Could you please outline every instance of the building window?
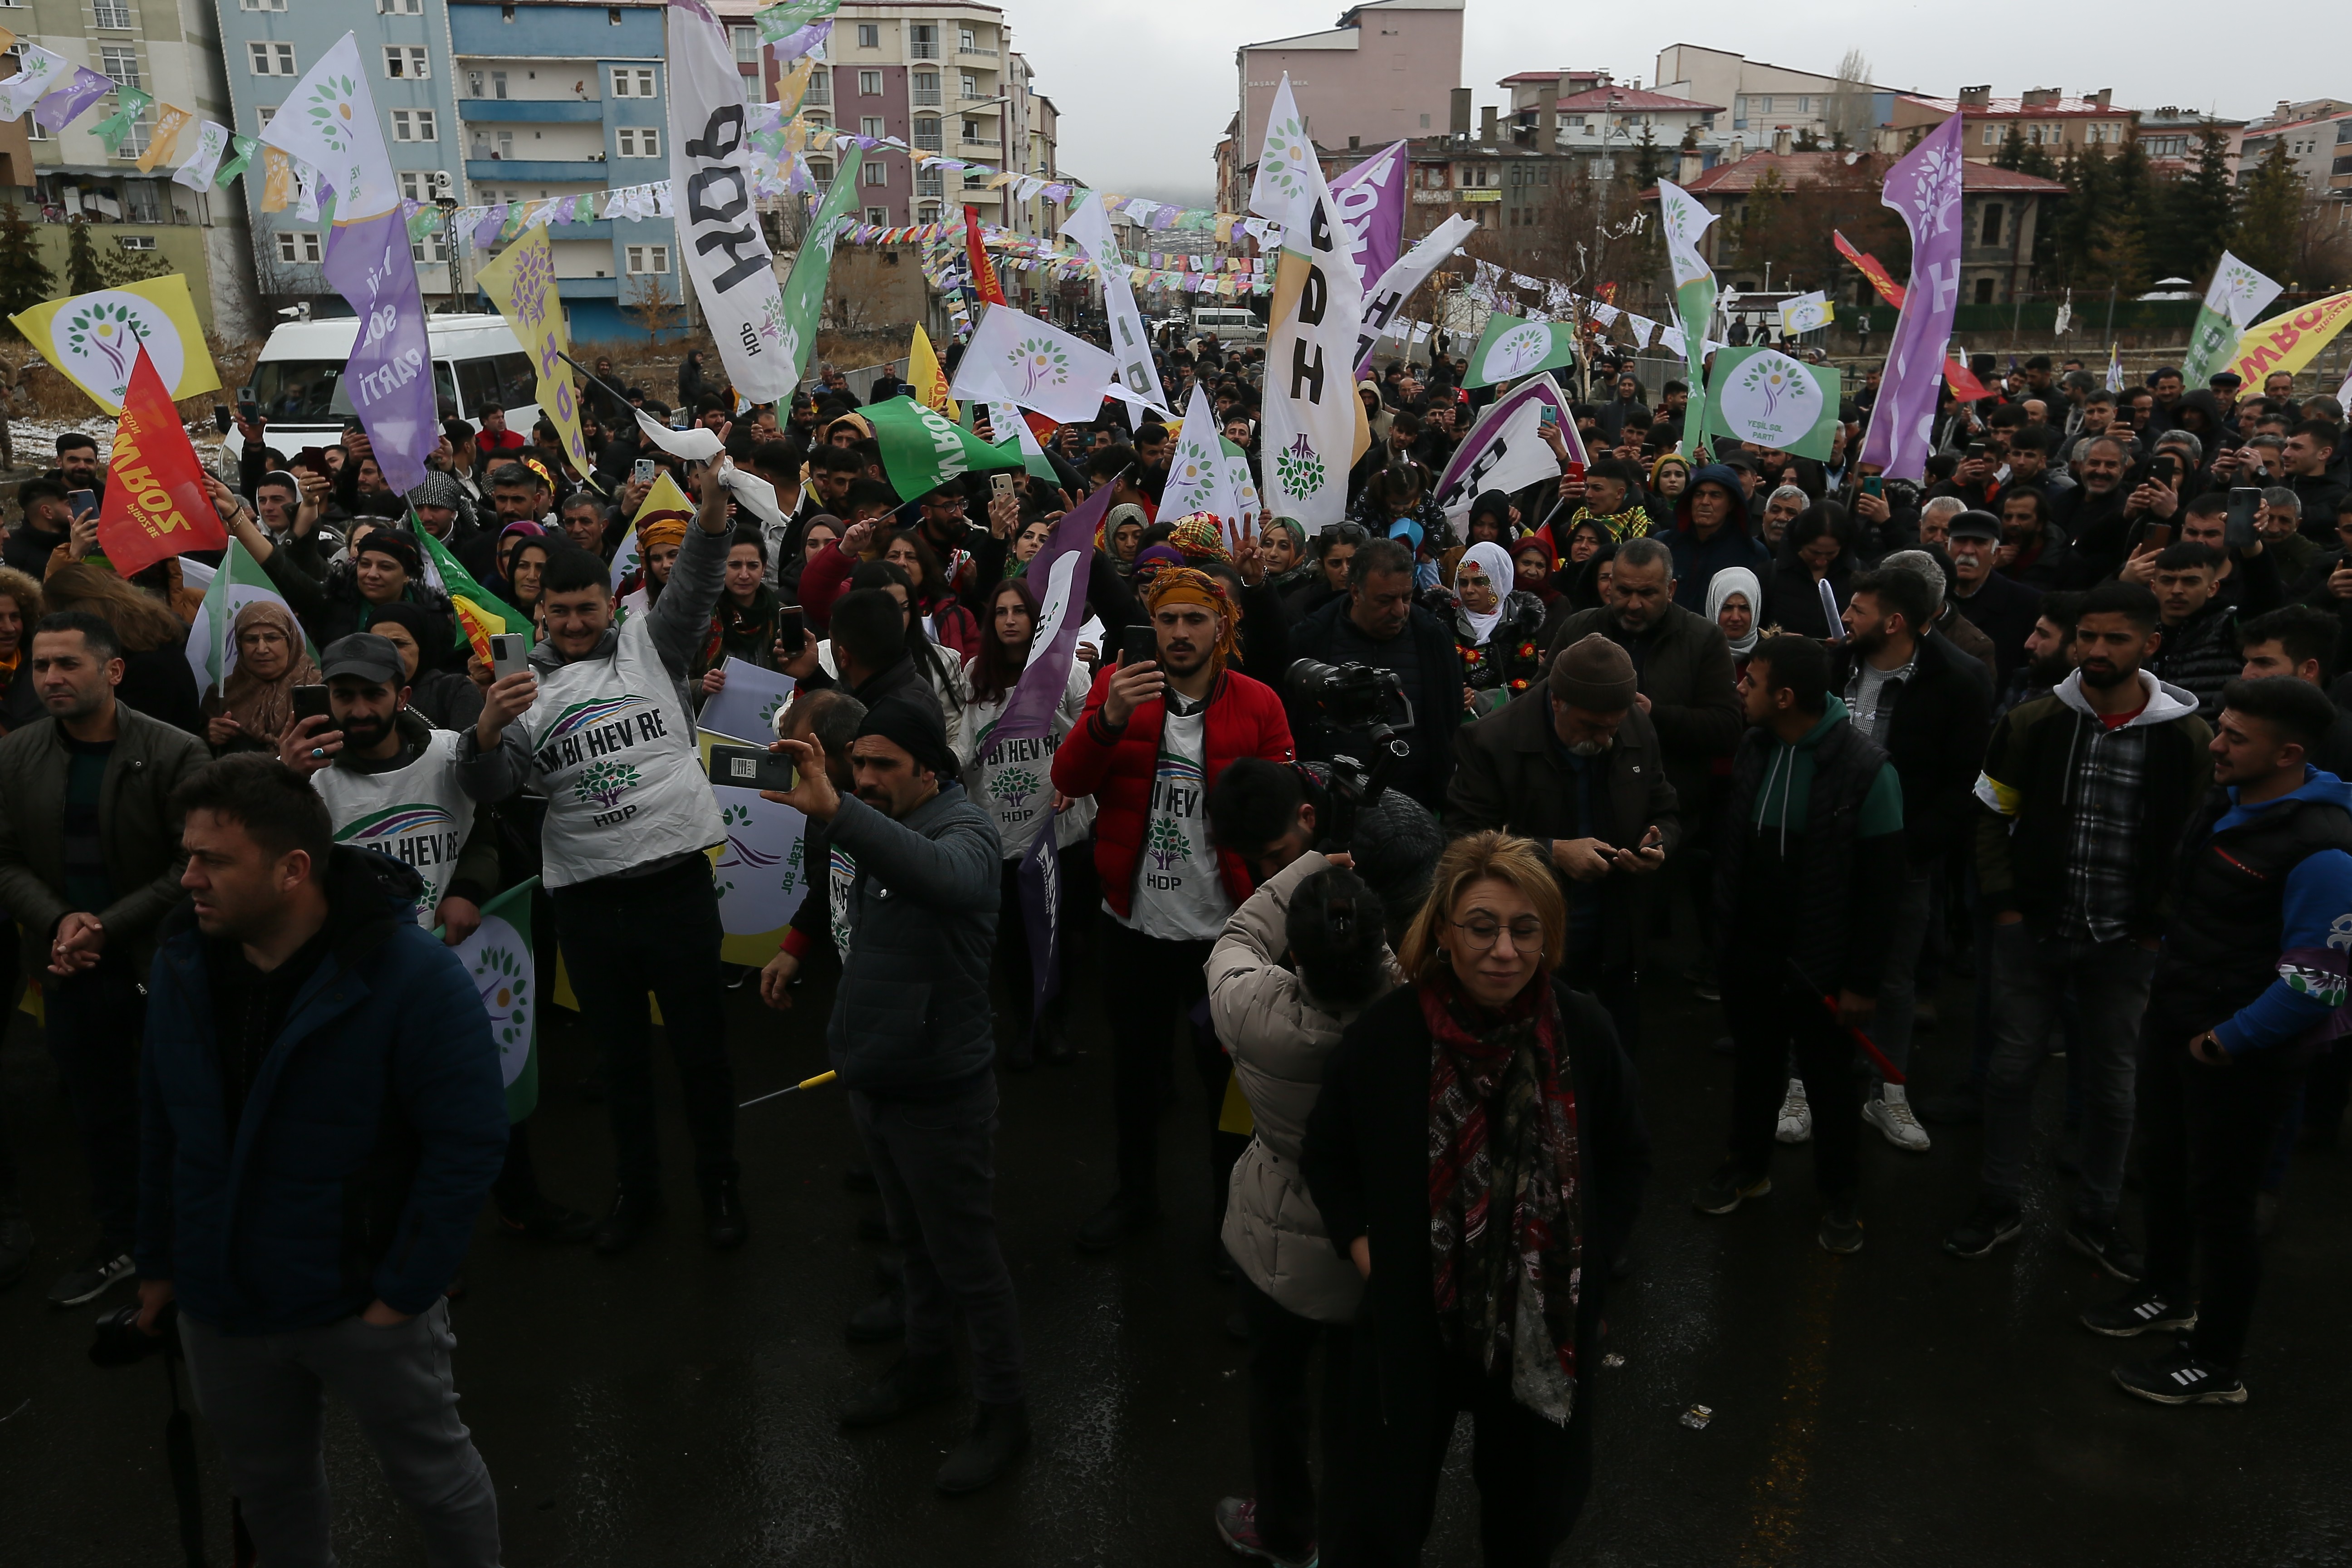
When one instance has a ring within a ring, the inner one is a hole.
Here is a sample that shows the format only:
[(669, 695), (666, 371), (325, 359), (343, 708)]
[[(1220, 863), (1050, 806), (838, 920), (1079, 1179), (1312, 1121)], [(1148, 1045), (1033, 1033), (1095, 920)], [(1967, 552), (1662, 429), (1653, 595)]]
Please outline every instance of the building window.
[(274, 119), (280, 107), (276, 105), (257, 106), (257, 130), (267, 130)]
[(384, 68), (387, 79), (420, 80), (429, 79), (429, 64), (426, 47), (419, 46), (389, 46), (384, 48)]
[(858, 90), (861, 96), (877, 97), (882, 94), (882, 72), (878, 70), (859, 70), (858, 75)]
[[(377, 0), (376, 9), (379, 14), (393, 15), (421, 16), (423, 12), (423, 0)], [(284, 0), (276, 0), (275, 4), (261, 7), (248, 3), (245, 8), (251, 9), (265, 8), (281, 10), (285, 9)]]
[(909, 51), (910, 58), (919, 59), (936, 59), (940, 58), (937, 26), (930, 24), (908, 24)]
[(94, 0), (93, 12), (94, 25), (97, 28), (110, 30), (128, 30), (131, 25), (127, 0)]
[(976, 52), (978, 47), (975, 29), (968, 26), (959, 28), (959, 47), (961, 52)]
[(612, 72), (613, 96), (649, 99), (656, 96), (655, 68), (615, 68)]
[(1769, 114), (1773, 111), (1773, 99), (1768, 95), (1755, 97), (1752, 101), (1757, 113)]
[(943, 195), (943, 184), (941, 173), (934, 167), (918, 167), (915, 172), (915, 187), (917, 195), (937, 197)]
[(830, 103), (832, 99), (831, 87), (831, 71), (825, 68), (818, 67), (814, 69), (807, 87), (804, 102), (810, 104)]
[(2001, 203), (1987, 203), (1983, 208), (1979, 244), (1988, 247), (2002, 244), (2004, 211)]
[(757, 64), (760, 57), (760, 46), (757, 27), (749, 26), (732, 26), (729, 30), (735, 59), (739, 64)]
[(887, 225), (889, 221), (889, 210), (883, 206), (869, 206), (865, 209), (866, 222), (870, 225), (880, 226)]
[(966, 100), (977, 100), (982, 96), (979, 77), (974, 72), (965, 71), (960, 73), (960, 95)]
[(420, 265), (445, 265), (448, 259), (446, 236), (442, 230), (432, 230), (412, 242), (412, 254), (414, 261)]
[(120, 88), (140, 89), (142, 85), (136, 48), (131, 46), (107, 46), (100, 48), (100, 70)]
[(982, 124), (978, 121), (967, 119), (961, 121), (961, 140), (966, 143), (984, 143), (987, 139), (983, 137)]
[(883, 118), (877, 116), (866, 116), (860, 119), (860, 134), (870, 139), (880, 139), (885, 133)]
[(819, 130), (826, 129), (830, 124), (830, 117), (823, 111), (806, 111), (803, 116), (812, 128)]
[(241, 9), (251, 11), (273, 11), (283, 12), (286, 8), (286, 0), (240, 0)]
[(165, 208), (159, 197), (156, 183), (145, 180), (132, 180), (124, 182), (122, 189), (125, 219), (131, 222), (156, 223), (163, 219)]
[(2000, 126), (1988, 122), (1982, 129), (1980, 144), (1989, 147), (1997, 145), (2000, 139)]
[(860, 184), (867, 187), (886, 187), (888, 184), (888, 167), (881, 163), (868, 163), (862, 165)]
[(856, 28), (856, 43), (858, 47), (869, 49), (878, 47), (878, 24), (859, 24)]
[(924, 204), (919, 209), (917, 216), (917, 222), (928, 224), (941, 221), (942, 209), (937, 202)]
[(278, 248), (280, 260), (287, 263), (318, 263), (320, 258), (320, 236), (315, 232), (281, 230), (277, 234)]
[(502, 100), (508, 98), (509, 75), (504, 71), (492, 71), (490, 75), (493, 100)]
[(625, 247), (626, 272), (631, 275), (666, 276), (669, 271), (669, 246), (656, 245), (632, 245)]
[(941, 102), (939, 74), (929, 71), (919, 71), (913, 74), (911, 80), (911, 98), (914, 104), (919, 106), (938, 106)]
[[(126, 235), (116, 237), (120, 248), (126, 251), (152, 252), (158, 249), (156, 238), (152, 236)], [(134, 217), (132, 221), (154, 221), (151, 219)]]
[(937, 117), (919, 116), (913, 121), (913, 142), (916, 149), (934, 152), (942, 150), (941, 122)]
[(410, 200), (429, 204), (452, 194), (451, 177), (446, 171), (400, 171), (399, 181), (404, 197)]
[(273, 42), (253, 41), (247, 44), (251, 74), (293, 76), (298, 75), (294, 45), (289, 42)]
[(1995, 303), (1996, 280), (1989, 276), (1977, 280), (1975, 293), (1975, 303), (1981, 305), (1988, 305)]
[(396, 109), (390, 112), (395, 142), (432, 142), (437, 139), (434, 110)]
[(619, 155), (623, 157), (638, 157), (652, 158), (660, 156), (659, 133), (656, 129), (622, 127), (617, 132)]
[(834, 177), (834, 166), (828, 159), (813, 158), (807, 163), (811, 179), (820, 190), (828, 188)]

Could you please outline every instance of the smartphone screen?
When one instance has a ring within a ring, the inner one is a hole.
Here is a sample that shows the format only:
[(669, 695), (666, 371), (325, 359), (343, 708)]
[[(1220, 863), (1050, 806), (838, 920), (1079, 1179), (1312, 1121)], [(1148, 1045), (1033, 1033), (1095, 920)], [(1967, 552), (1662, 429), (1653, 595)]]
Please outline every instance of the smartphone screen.
[(329, 714), (328, 688), (323, 684), (297, 685), (292, 691), (292, 710), (296, 721), (312, 717), (324, 717)]
[(779, 614), (779, 639), (790, 655), (797, 656), (804, 651), (806, 641), (804, 616), (799, 606), (785, 606)]
[(1158, 652), (1155, 628), (1147, 623), (1141, 626), (1129, 626), (1123, 630), (1120, 652), (1120, 662), (1123, 666), (1156, 661)]

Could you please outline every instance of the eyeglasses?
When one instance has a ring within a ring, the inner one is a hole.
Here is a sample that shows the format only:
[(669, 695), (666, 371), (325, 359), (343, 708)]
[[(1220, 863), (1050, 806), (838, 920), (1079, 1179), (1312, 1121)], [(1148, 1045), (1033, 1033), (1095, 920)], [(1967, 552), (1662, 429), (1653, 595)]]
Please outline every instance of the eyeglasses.
[(1525, 917), (1505, 924), (1490, 917), (1481, 918), (1474, 917), (1470, 921), (1447, 921), (1465, 933), (1466, 944), (1474, 951), (1485, 952), (1493, 948), (1503, 931), (1507, 929), (1516, 949), (1526, 950), (1539, 947), (1543, 942), (1544, 931), (1541, 921), (1534, 917)]

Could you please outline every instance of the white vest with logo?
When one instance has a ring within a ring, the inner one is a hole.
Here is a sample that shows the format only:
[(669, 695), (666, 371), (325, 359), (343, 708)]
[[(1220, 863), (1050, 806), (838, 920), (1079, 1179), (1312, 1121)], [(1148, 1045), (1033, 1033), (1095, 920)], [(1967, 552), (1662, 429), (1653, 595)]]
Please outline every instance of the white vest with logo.
[(329, 807), (336, 842), (381, 852), (414, 868), (425, 882), (415, 912), (418, 924), (431, 928), (474, 822), (475, 804), (458, 786), (455, 765), (459, 734), (436, 729), (418, 757), (404, 768), (373, 773), (336, 764), (312, 774), (312, 784)]
[(541, 672), (537, 700), (519, 720), (531, 753), (531, 776), (550, 802), (542, 831), (544, 884), (552, 889), (622, 872), (669, 857), (704, 851), (725, 838), (715, 798), (703, 770), (694, 728), (677, 706), (670, 676), (654, 646), (650, 617), (639, 616), (622, 625), (613, 658), (585, 659)]

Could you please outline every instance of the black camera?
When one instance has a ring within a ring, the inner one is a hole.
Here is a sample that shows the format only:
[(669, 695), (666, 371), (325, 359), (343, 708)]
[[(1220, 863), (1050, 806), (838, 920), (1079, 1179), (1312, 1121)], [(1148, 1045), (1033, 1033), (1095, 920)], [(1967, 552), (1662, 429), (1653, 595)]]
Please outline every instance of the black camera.
[(1368, 729), (1384, 723), (1410, 728), (1414, 720), (1400, 679), (1393, 671), (1356, 662), (1333, 666), (1301, 658), (1290, 665), (1284, 679), (1292, 694), (1315, 706), (1328, 723), (1338, 729)]
[(1351, 847), (1357, 817), (1363, 807), (1380, 797), (1396, 766), (1410, 755), (1410, 744), (1398, 731), (1413, 727), (1413, 712), (1398, 677), (1392, 670), (1358, 663), (1331, 666), (1301, 658), (1289, 665), (1284, 679), (1291, 693), (1318, 710), (1321, 727), (1339, 739), (1327, 767), (1330, 808), (1323, 823), (1327, 832), (1318, 847), (1327, 852), (1345, 852)]
[(137, 1321), (142, 1308), (134, 1302), (98, 1317), (88, 1355), (95, 1366), (111, 1368), (129, 1365), (163, 1352), (176, 1331), (176, 1302), (167, 1301), (158, 1313), (153, 1332), (142, 1329)]

